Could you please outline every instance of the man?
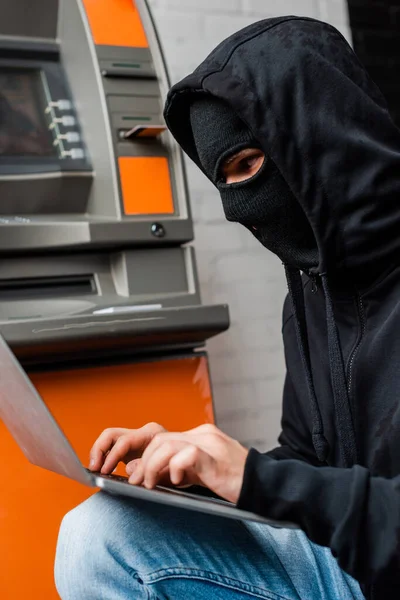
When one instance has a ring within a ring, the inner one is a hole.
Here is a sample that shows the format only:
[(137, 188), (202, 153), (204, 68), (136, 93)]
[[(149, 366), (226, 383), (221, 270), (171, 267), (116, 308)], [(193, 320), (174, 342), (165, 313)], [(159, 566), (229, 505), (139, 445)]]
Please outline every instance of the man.
[(153, 423), (137, 431), (117, 429), (104, 431), (93, 447), (91, 468), (110, 472), (120, 459), (125, 461), (132, 483), (153, 487), (160, 480), (179, 485), (199, 484), (244, 508), (272, 518), (297, 523), (302, 532), (221, 520), (121, 499), (112, 500), (100, 494), (68, 514), (62, 526), (55, 572), (62, 600), (142, 598), (295, 599), (387, 599), (400, 597), (400, 334), (400, 133), (391, 120), (384, 100), (342, 36), (333, 27), (307, 18), (284, 17), (259, 22), (225, 40), (193, 73), (170, 90), (165, 109), (166, 123), (182, 147), (219, 190), (227, 219), (241, 223), (284, 262), (290, 292), (284, 308), (283, 331), (287, 366), (280, 447), (264, 455), (247, 449), (209, 425), (182, 434), (165, 432)]

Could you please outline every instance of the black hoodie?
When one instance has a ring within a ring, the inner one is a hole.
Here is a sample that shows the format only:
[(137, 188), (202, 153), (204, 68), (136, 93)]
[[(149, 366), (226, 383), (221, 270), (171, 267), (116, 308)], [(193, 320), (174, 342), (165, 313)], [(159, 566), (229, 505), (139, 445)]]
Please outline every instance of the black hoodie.
[(319, 252), (319, 262), (302, 277), (292, 269), (287, 269), (290, 293), (284, 307), (283, 330), (287, 371), (283, 402), (282, 430), (279, 447), (265, 454), (250, 449), (238, 506), (275, 519), (296, 522), (316, 544), (330, 547), (343, 569), (359, 581), (367, 598), (379, 599), (400, 598), (400, 178), (400, 133), (390, 118), (385, 101), (343, 37), (330, 25), (306, 18), (284, 17), (257, 22), (222, 42), (194, 72), (170, 90), (165, 107), (166, 124), (187, 154), (199, 165), (189, 120), (189, 106), (197, 94), (209, 93), (229, 103), (277, 165), (305, 213), (313, 229)]

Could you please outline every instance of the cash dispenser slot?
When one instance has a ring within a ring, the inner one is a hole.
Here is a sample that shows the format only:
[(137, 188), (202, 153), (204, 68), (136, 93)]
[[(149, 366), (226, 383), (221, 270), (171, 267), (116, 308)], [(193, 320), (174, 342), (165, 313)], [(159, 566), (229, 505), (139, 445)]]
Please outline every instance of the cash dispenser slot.
[(13, 300), (47, 298), (93, 295), (97, 293), (96, 284), (93, 275), (80, 275), (78, 276), (67, 276), (47, 277), (16, 279), (4, 280), (0, 281), (0, 300)]
[(189, 247), (165, 247), (121, 251), (14, 257), (0, 263), (0, 330), (19, 358), (26, 364), (69, 361), (83, 354), (94, 358), (105, 355), (136, 355), (143, 352), (154, 353), (191, 349), (203, 346), (206, 340), (229, 328), (229, 311), (226, 305), (202, 306), (201, 302), (194, 251)]

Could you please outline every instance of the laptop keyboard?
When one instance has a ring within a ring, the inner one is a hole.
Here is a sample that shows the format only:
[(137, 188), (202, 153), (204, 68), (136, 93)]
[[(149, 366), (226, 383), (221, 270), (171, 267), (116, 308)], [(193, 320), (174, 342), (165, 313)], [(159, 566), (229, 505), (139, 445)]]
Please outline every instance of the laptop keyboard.
[(114, 474), (109, 474), (109, 475), (98, 472), (94, 472), (89, 470), (87, 471), (93, 475), (98, 476), (102, 478), (116, 481), (124, 483), (129, 483), (128, 481), (128, 477), (126, 477)]
[(128, 477), (126, 477), (114, 474), (106, 475), (98, 473), (104, 478), (121, 482), (126, 483), (128, 483)]
[[(165, 493), (182, 496), (189, 498), (197, 499), (207, 503), (213, 503), (227, 505), (232, 505), (231, 503), (222, 499), (218, 498), (209, 497), (202, 495), (194, 493), (187, 490), (184, 491), (179, 489), (169, 488), (162, 486), (157, 486), (156, 489)], [(130, 485), (127, 477), (122, 476), (114, 474), (107, 475), (99, 472), (93, 472), (87, 469), (87, 471), (93, 475), (101, 477), (101, 478), (116, 481)]]

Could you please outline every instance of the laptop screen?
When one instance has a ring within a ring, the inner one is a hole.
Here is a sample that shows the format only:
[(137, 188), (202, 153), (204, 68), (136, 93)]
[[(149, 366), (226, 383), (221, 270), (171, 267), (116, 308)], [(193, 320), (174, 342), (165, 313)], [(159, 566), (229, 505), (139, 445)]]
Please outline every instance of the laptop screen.
[(91, 478), (81, 464), (79, 459), (26, 373), (2, 336), (0, 336), (0, 417), (27, 458), (31, 463), (63, 475), (86, 484), (91, 483)]

